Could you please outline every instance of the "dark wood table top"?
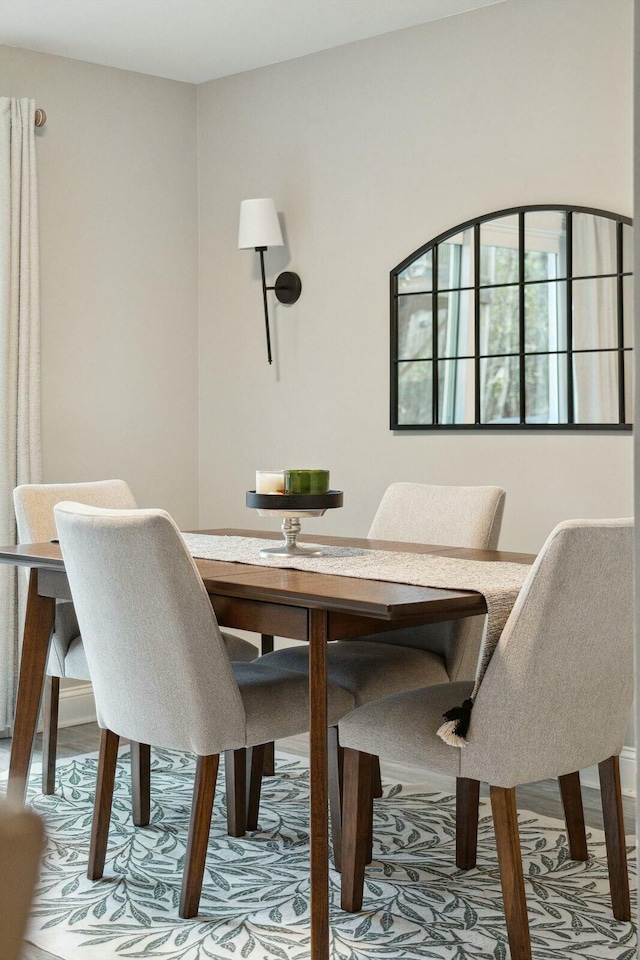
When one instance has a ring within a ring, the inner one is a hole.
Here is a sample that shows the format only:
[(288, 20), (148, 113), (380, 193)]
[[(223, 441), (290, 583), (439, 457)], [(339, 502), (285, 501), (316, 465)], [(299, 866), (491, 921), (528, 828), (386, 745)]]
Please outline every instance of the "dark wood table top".
[[(291, 569), (207, 560), (195, 560), (209, 593), (298, 606), (315, 607), (352, 613), (384, 620), (406, 620), (423, 615), (427, 603), (434, 618), (447, 619), (446, 613), (454, 608), (457, 616), (481, 614), (487, 610), (484, 599), (473, 591), (433, 588), (382, 581), (366, 580)], [(353, 546), (361, 548), (430, 554), (491, 562), (512, 562), (530, 565), (535, 559), (534, 555), (432, 545), (339, 537), (307, 536), (300, 539), (325, 545)], [(35, 567), (52, 571), (63, 571), (65, 566), (58, 543), (42, 543), (0, 547), (0, 562)], [(203, 534), (254, 537), (273, 540), (281, 540), (281, 533), (229, 528), (196, 531)]]

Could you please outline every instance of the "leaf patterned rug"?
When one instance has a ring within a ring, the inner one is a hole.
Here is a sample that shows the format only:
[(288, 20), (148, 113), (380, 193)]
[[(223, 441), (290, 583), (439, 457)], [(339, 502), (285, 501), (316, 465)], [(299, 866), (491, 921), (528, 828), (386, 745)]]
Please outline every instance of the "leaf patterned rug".
[[(154, 751), (152, 774), (152, 819), (149, 828), (135, 828), (131, 822), (128, 754), (122, 756), (119, 765), (104, 880), (91, 883), (85, 876), (97, 761), (94, 754), (59, 763), (57, 796), (43, 797), (34, 772), (29, 795), (31, 805), (46, 820), (48, 839), (28, 940), (63, 960), (119, 960), (136, 957), (179, 960), (305, 960), (309, 957), (308, 802), (308, 767), (300, 758), (279, 757), (276, 777), (264, 780), (259, 830), (240, 840), (227, 837), (222, 775), (219, 780), (199, 919), (179, 921), (177, 911), (194, 772), (193, 757), (170, 751)], [(354, 916), (340, 911), (339, 875), (331, 871), (332, 959), (337, 960), (506, 960), (508, 951), (491, 815), (487, 804), (481, 810), (477, 869), (463, 873), (455, 868), (454, 797), (395, 784), (375, 803), (374, 860), (367, 872), (363, 912)], [(636, 933), (631, 924), (616, 922), (611, 913), (603, 834), (591, 830), (587, 864), (570, 861), (564, 823), (521, 811), (520, 820), (534, 960), (631, 960), (636, 957)], [(635, 870), (635, 858), (629, 846), (629, 867)]]

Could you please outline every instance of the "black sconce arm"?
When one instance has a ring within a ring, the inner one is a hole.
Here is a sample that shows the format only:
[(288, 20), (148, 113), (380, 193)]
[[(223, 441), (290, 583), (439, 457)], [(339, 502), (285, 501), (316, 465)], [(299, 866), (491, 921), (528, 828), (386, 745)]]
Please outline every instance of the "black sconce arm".
[(272, 361), (268, 308), (267, 291), (273, 290), (279, 302), (286, 304), (293, 304), (299, 299), (301, 291), (301, 280), (297, 273), (286, 271), (281, 273), (273, 286), (267, 286), (264, 262), (264, 252), (267, 247), (255, 247), (260, 256), (260, 261), (265, 321), (265, 328), (267, 345), (268, 361), (271, 365)]
[(268, 310), (267, 291), (264, 261), (264, 250), (267, 249), (262, 247), (260, 248), (256, 248), (259, 253), (261, 270), (263, 296), (263, 300), (265, 317), (265, 326), (267, 347), (268, 359), (270, 365), (272, 362), (269, 321)]

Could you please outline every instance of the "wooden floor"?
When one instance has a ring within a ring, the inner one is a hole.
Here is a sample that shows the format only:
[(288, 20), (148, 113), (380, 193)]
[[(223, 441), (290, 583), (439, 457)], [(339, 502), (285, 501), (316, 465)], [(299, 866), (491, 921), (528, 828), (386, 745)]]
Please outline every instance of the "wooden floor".
[[(518, 788), (518, 808), (534, 811), (540, 815), (562, 819), (563, 815), (557, 781), (551, 780)], [(454, 779), (440, 777), (411, 766), (382, 759), (382, 771), (383, 779), (395, 782), (428, 784), (431, 789), (452, 793), (455, 787)], [(99, 731), (96, 723), (60, 729), (58, 744), (58, 757), (62, 758), (97, 751), (99, 743)], [(586, 827), (602, 829), (602, 817), (599, 791), (591, 788), (582, 788)], [(308, 757), (308, 737), (300, 736), (280, 741), (276, 747), (290, 754)], [(623, 801), (627, 836), (635, 834), (635, 800), (625, 797)], [(29, 945), (25, 945), (23, 960), (59, 960), (54, 955)], [(11, 740), (0, 740), (0, 772), (8, 769)], [(34, 762), (40, 759), (40, 737), (37, 738)], [(484, 787), (481, 794), (488, 796), (488, 791)]]

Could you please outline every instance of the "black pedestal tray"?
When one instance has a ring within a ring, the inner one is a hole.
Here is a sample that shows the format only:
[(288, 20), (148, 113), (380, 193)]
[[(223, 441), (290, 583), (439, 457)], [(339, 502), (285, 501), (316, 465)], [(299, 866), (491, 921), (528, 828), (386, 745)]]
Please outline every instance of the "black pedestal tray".
[(325, 494), (310, 495), (268, 494), (260, 494), (250, 490), (246, 494), (246, 506), (257, 510), (259, 516), (282, 518), (282, 529), (284, 544), (279, 547), (260, 550), (260, 556), (267, 558), (271, 556), (300, 557), (321, 556), (324, 552), (320, 549), (312, 549), (298, 545), (297, 538), (301, 531), (300, 518), (323, 516), (327, 509), (343, 507), (343, 491), (329, 491)]

